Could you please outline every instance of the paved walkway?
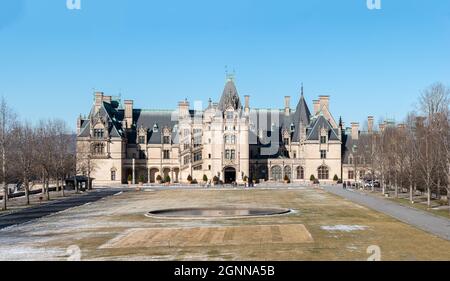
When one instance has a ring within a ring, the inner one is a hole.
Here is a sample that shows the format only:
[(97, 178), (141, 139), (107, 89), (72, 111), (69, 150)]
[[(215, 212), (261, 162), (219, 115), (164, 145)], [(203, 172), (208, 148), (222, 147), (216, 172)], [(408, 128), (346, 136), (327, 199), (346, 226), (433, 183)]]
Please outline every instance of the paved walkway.
[(94, 202), (106, 197), (116, 194), (122, 190), (119, 189), (103, 189), (99, 190), (95, 190), (80, 196), (71, 197), (64, 199), (37, 206), (24, 209), (18, 211), (7, 215), (0, 216), (0, 230), (8, 227), (25, 223), (50, 215), (56, 213), (63, 211), (67, 209), (79, 206), (89, 203)]
[(439, 217), (420, 210), (400, 205), (400, 204), (352, 190), (345, 190), (341, 187), (325, 187), (326, 191), (347, 199), (358, 204), (362, 205), (390, 216), (395, 218), (403, 222), (414, 226), (420, 229), (433, 234), (447, 240), (450, 240), (450, 220), (443, 217)]

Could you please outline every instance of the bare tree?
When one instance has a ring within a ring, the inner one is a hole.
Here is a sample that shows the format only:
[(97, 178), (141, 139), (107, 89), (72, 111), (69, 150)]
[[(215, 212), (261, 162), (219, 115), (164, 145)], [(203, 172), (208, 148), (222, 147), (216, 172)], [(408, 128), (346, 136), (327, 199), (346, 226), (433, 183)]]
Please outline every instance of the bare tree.
[(88, 180), (87, 184), (89, 189), (91, 185), (91, 176), (93, 172), (97, 169), (97, 165), (93, 159), (92, 152), (92, 148), (90, 143), (88, 142), (82, 142), (84, 143), (79, 143), (77, 147), (77, 171), (86, 176)]
[(37, 144), (36, 157), (37, 155), (37, 163), (40, 167), (42, 178), (42, 193), (46, 195), (48, 201), (50, 199), (49, 184), (52, 172), (54, 171), (55, 158), (55, 149), (54, 140), (56, 135), (54, 126), (53, 121), (49, 120), (41, 120), (35, 131), (36, 131), (36, 137), (40, 140)]
[(64, 121), (60, 120), (56, 120), (54, 126), (55, 124), (55, 131), (54, 142), (55, 154), (56, 174), (57, 186), (59, 189), (59, 183), (61, 183), (61, 188), (62, 196), (65, 196), (64, 189), (64, 178), (69, 174), (75, 169), (75, 161), (73, 161), (75, 152), (74, 145), (74, 141), (69, 132), (67, 125)]
[(443, 142), (440, 136), (442, 132), (441, 123), (441, 116), (446, 116), (448, 112), (448, 108), (450, 103), (450, 90), (445, 87), (442, 83), (435, 83), (423, 91), (423, 92), (420, 98), (420, 107), (426, 118), (420, 128), (417, 141), (419, 142), (419, 165), (422, 170), (422, 174), (427, 190), (427, 198), (428, 206), (431, 207), (431, 191), (433, 180), (433, 173), (436, 174), (439, 167), (441, 155), (439, 150), (443, 149), (436, 149), (442, 146)]
[(36, 146), (37, 142), (36, 135), (30, 123), (15, 125), (13, 132), (16, 147), (15, 151), (17, 155), (16, 159), (17, 164), (21, 172), (21, 175), (23, 180), (23, 184), (25, 188), (26, 202), (28, 206), (30, 204), (29, 191), (30, 186), (29, 185), (31, 178), (32, 180), (34, 170), (37, 165), (36, 156)]
[(404, 138), (405, 143), (404, 147), (405, 151), (405, 156), (404, 163), (405, 173), (407, 177), (409, 194), (409, 199), (412, 204), (414, 201), (414, 184), (416, 179), (415, 175), (417, 170), (417, 153), (415, 129), (417, 116), (414, 112), (410, 112), (405, 121), (405, 140)]
[(3, 192), (3, 204), (2, 209), (5, 210), (7, 209), (7, 204), (9, 192), (8, 187), (8, 162), (10, 158), (8, 151), (8, 146), (10, 139), (11, 129), (15, 121), (15, 115), (9, 107), (4, 97), (1, 98), (0, 105), (0, 142), (1, 158), (2, 168), (1, 173)]

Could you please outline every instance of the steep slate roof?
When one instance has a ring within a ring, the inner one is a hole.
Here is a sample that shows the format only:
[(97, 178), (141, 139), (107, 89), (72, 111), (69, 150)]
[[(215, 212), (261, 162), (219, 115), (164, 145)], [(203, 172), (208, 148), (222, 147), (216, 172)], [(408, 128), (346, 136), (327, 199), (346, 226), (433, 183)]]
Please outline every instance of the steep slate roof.
[(343, 134), (343, 142), (342, 155), (342, 159), (344, 164), (348, 164), (349, 162), (349, 157), (351, 153), (352, 155), (353, 146), (358, 144), (358, 141), (352, 139), (351, 135), (349, 134)]
[(91, 119), (97, 117), (97, 116), (102, 117), (110, 123), (109, 129), (109, 133), (110, 137), (124, 137), (124, 131), (122, 127), (122, 122), (124, 114), (123, 115), (123, 110), (119, 110), (118, 107), (119, 106), (117, 102), (109, 103), (103, 102), (99, 110), (94, 117), (94, 107), (90, 112), (88, 120), (84, 120), (80, 132), (79, 137), (89, 137), (90, 135), (91, 123)]
[[(135, 109), (133, 112), (133, 118), (137, 127), (128, 134), (128, 142), (133, 144), (136, 143), (137, 131), (142, 127), (148, 129), (148, 144), (162, 144), (162, 136), (164, 128), (167, 127), (172, 130), (172, 141), (176, 141), (176, 133), (174, 129), (178, 122), (177, 121), (176, 111), (152, 110), (143, 110)], [(158, 128), (157, 132), (153, 132), (153, 128), (156, 124)]]
[(313, 119), (313, 124), (312, 129), (308, 130), (307, 135), (307, 140), (319, 140), (320, 138), (322, 128), (326, 128), (324, 129), (327, 130), (328, 134), (328, 139), (331, 140), (339, 140), (338, 131), (340, 129), (333, 129), (329, 121), (325, 119), (325, 117), (321, 115), (320, 114), (315, 121)]
[(294, 122), (297, 124), (302, 123), (306, 125), (310, 124), (310, 122), (311, 114), (306, 102), (303, 93), (296, 108), (296, 110), (294, 116)]
[(228, 107), (232, 107), (236, 110), (242, 108), (242, 105), (235, 85), (232, 79), (228, 79), (227, 83), (226, 84), (222, 95), (220, 101), (218, 105), (218, 109), (222, 111), (225, 111)]
[(300, 99), (293, 117), (293, 121), (295, 128), (294, 136), (293, 137), (293, 141), (296, 142), (300, 141), (300, 136), (301, 126), (306, 126), (307, 128), (310, 124), (311, 120), (311, 114), (304, 97), (303, 92)]

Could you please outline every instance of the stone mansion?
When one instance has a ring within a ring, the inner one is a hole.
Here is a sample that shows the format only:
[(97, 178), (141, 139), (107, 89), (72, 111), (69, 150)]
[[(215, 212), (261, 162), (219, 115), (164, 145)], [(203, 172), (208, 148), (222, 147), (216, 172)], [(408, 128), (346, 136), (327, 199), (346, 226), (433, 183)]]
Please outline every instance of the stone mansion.
[[(285, 105), (283, 109), (255, 109), (250, 107), (250, 97), (245, 95), (243, 103), (238, 93), (233, 77), (228, 76), (220, 101), (214, 104), (210, 99), (206, 108), (193, 108), (187, 100), (179, 102), (177, 110), (151, 110), (135, 108), (132, 100), (125, 100), (122, 105), (120, 99), (105, 95), (100, 92), (95, 93), (95, 100), (89, 115), (84, 118), (80, 116), (77, 123), (77, 168), (85, 174), (88, 166), (95, 185), (123, 184), (130, 180), (134, 183), (156, 183), (159, 176), (164, 179), (170, 177), (171, 183), (185, 183), (189, 177), (201, 183), (205, 175), (210, 180), (216, 177), (226, 183), (243, 183), (247, 178), (268, 181), (283, 181), (287, 177), (292, 182), (309, 182), (311, 175), (323, 182), (332, 182), (336, 177), (345, 180), (351, 180), (357, 177), (352, 171), (351, 159), (352, 147), (358, 140), (360, 132), (358, 123), (352, 123), (350, 128), (345, 128), (341, 119), (338, 123), (330, 111), (330, 96), (319, 96), (318, 100), (313, 101), (312, 112), (308, 106), (302, 88), (295, 109), (291, 108), (289, 95), (285, 97)], [(373, 125), (373, 118), (369, 117), (369, 131)]]

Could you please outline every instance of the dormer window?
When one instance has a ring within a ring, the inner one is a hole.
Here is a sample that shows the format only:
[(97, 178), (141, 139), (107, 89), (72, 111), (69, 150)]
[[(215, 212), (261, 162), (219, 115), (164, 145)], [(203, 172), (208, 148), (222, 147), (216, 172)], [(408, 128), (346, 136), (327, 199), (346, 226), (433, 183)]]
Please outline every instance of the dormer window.
[(327, 137), (325, 136), (321, 136), (320, 140), (321, 144), (326, 144), (327, 142)]
[(94, 129), (94, 138), (99, 139), (103, 139), (104, 137), (104, 129)]
[(293, 123), (291, 123), (290, 128), (291, 132), (294, 132), (295, 127)]
[(159, 131), (159, 128), (157, 124), (154, 124), (153, 128), (153, 132), (156, 133)]
[(138, 140), (139, 142), (139, 144), (145, 144), (145, 136), (139, 136)]
[(226, 114), (226, 119), (228, 120), (232, 120), (234, 117), (234, 115), (232, 111), (227, 111)]
[(163, 139), (163, 144), (170, 144), (170, 136), (164, 136)]

